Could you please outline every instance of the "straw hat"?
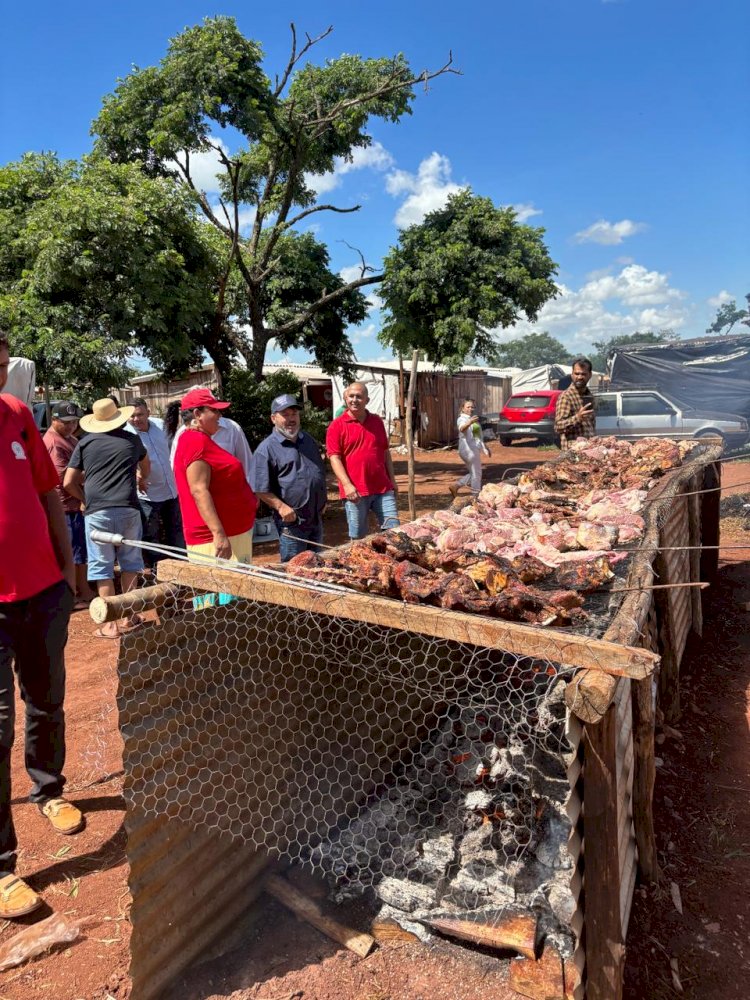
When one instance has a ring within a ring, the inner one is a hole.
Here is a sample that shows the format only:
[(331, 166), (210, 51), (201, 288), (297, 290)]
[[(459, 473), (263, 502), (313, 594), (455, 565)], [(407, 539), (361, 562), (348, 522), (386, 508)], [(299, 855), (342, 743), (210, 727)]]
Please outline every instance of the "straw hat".
[(125, 406), (118, 408), (112, 400), (108, 397), (94, 402), (92, 407), (93, 413), (80, 419), (80, 427), (86, 432), (101, 433), (116, 429), (124, 425), (134, 412), (134, 406)]

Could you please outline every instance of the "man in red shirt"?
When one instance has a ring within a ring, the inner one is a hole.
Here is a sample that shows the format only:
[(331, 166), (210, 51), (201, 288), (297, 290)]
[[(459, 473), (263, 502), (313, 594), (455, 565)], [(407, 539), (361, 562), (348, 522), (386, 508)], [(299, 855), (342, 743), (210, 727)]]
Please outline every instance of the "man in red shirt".
[[(28, 408), (14, 397), (0, 394), (0, 918), (13, 919), (37, 909), (43, 902), (27, 884), (14, 875), (17, 843), (11, 815), (10, 758), (14, 735), (14, 664), (26, 710), (25, 749), (26, 768), (33, 783), (31, 798), (58, 833), (75, 833), (84, 826), (81, 811), (61, 797), (65, 780), (62, 774), (65, 756), (63, 700), (65, 685), (64, 652), (69, 617), (74, 603), (75, 572), (66, 522), (56, 488), (60, 481)], [(6, 336), (0, 331), (0, 393), (6, 384), (10, 350)]]
[(340, 497), (344, 500), (350, 539), (364, 538), (367, 533), (369, 511), (374, 511), (381, 529), (398, 526), (399, 520), (396, 494), (397, 488), (387, 435), (382, 418), (366, 410), (369, 397), (365, 384), (355, 381), (344, 392), (345, 411), (329, 425), (326, 437), (326, 450), (339, 484)]
[[(74, 402), (57, 402), (52, 406), (50, 427), (44, 435), (43, 440), (61, 482), (78, 441), (75, 433), (77, 429), (81, 411)], [(73, 553), (76, 577), (76, 595), (79, 602), (75, 608), (85, 607), (95, 596), (88, 583), (87, 574), (87, 557), (85, 524), (80, 501), (68, 493), (60, 484), (56, 489), (64, 511)]]

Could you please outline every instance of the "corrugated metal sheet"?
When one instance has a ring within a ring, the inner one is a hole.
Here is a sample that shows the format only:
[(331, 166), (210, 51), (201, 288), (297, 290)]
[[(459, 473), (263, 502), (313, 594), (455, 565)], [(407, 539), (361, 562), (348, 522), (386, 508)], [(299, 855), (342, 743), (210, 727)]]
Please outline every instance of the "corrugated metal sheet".
[(166, 815), (148, 819), (141, 810), (128, 810), (126, 822), (130, 871), (129, 884), (133, 902), (131, 913), (131, 971), (133, 1000), (155, 1000), (172, 981), (230, 928), (253, 903), (262, 888), (266, 856), (231, 838), (201, 831)]

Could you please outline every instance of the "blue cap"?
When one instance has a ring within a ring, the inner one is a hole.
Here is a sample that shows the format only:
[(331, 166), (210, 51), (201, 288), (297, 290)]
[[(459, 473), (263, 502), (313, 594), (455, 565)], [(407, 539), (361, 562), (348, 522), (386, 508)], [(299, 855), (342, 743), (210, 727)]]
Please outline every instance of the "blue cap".
[(288, 394), (284, 394), (277, 397), (272, 401), (271, 410), (272, 415), (291, 407), (298, 409), (302, 409), (295, 396)]

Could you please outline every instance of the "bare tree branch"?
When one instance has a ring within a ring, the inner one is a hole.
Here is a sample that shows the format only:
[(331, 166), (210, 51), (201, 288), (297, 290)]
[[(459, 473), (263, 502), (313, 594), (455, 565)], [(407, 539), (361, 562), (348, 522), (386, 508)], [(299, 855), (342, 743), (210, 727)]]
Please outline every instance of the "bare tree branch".
[(204, 192), (197, 188), (190, 175), (189, 162), (189, 153), (186, 149), (185, 154), (186, 161), (184, 166), (176, 155), (174, 160), (187, 185), (196, 195), (202, 211), (213, 225), (231, 239), (232, 235), (231, 229), (223, 225), (213, 211)]
[(306, 33), (306, 43), (298, 53), (296, 50), (297, 39), (295, 26), (293, 22), (290, 25), (292, 36), (292, 44), (290, 58), (286, 68), (279, 81), (278, 75), (275, 78), (275, 89), (273, 95), (277, 99), (284, 89), (295, 66), (307, 52), (316, 44), (324, 39), (332, 33), (333, 29), (332, 25), (319, 35), (314, 38)]
[(357, 205), (347, 208), (342, 208), (328, 204), (324, 204), (311, 207), (301, 212), (293, 218), (288, 220), (281, 225), (281, 229), (285, 230), (293, 226), (306, 217), (317, 212), (328, 210), (336, 213), (345, 214), (352, 213), (360, 210), (362, 205)]
[(325, 294), (296, 317), (274, 330), (269, 330), (269, 337), (274, 338), (297, 332), (316, 314), (343, 297), (349, 292), (361, 287), (384, 280), (384, 273), (369, 276), (365, 276), (348, 283), (329, 293)]
[(407, 80), (399, 79), (398, 74), (394, 71), (381, 86), (376, 88), (368, 93), (338, 103), (323, 117), (307, 122), (307, 127), (316, 127), (315, 136), (319, 135), (345, 111), (374, 99), (381, 97), (398, 90), (407, 89), (420, 83), (428, 84), (427, 82), (447, 73), (455, 75), (462, 75), (461, 71), (452, 68), (452, 53), (449, 53), (449, 59), (441, 68), (433, 72), (425, 70), (416, 77), (412, 77)]
[(361, 262), (361, 277), (364, 277), (369, 272), (374, 272), (375, 269), (367, 265), (362, 251), (348, 243), (346, 240), (340, 240), (337, 242), (342, 242), (351, 250), (359, 255)]

